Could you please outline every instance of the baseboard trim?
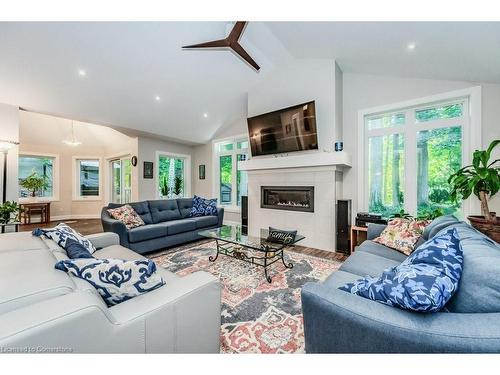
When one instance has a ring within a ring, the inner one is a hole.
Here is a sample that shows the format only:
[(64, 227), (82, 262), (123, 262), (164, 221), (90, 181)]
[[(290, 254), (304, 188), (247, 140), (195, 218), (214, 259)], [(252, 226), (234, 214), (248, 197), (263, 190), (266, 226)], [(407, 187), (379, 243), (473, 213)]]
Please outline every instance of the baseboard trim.
[(67, 215), (51, 216), (50, 220), (53, 221), (69, 220), (82, 219), (99, 219), (100, 217), (100, 215), (99, 214), (93, 215), (89, 215), (81, 214), (79, 215)]

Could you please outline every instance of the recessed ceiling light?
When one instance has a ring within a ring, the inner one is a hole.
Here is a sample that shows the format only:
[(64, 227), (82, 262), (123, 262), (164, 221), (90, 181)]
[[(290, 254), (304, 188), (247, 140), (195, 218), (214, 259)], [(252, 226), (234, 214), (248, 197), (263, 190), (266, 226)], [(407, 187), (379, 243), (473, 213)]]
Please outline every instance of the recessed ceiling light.
[(79, 69), (78, 71), (78, 75), (82, 77), (86, 76), (86, 71), (82, 69)]
[(161, 97), (159, 96), (155, 96), (155, 101), (160, 101), (161, 99)]
[(204, 118), (208, 118), (208, 114), (206, 113), (204, 113), (203, 116)]
[(412, 42), (408, 44), (407, 47), (408, 50), (414, 50), (416, 47), (416, 43)]

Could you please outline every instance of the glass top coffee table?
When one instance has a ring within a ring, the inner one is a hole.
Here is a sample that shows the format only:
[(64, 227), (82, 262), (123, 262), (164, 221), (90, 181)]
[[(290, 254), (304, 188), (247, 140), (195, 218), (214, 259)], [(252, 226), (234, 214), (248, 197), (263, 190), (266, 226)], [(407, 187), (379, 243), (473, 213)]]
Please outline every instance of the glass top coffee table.
[(268, 267), (274, 263), (281, 260), (283, 264), (286, 268), (293, 268), (292, 262), (286, 263), (284, 257), (284, 250), (288, 247), (294, 246), (298, 242), (304, 239), (304, 236), (297, 234), (293, 241), (285, 243), (277, 243), (268, 241), (267, 239), (269, 232), (267, 229), (260, 229), (260, 236), (248, 236), (246, 226), (236, 225), (224, 225), (223, 227), (198, 232), (201, 236), (216, 240), (217, 250), (216, 256), (210, 256), (209, 261), (215, 262), (220, 253), (221, 254), (262, 267), (264, 268), (266, 280), (271, 283), (272, 279), (268, 274)]

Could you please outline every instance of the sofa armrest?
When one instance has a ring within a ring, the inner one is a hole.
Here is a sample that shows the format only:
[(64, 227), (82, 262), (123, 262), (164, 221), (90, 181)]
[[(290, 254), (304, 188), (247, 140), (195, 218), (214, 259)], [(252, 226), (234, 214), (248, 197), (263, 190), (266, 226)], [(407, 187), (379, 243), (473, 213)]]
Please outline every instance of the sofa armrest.
[(118, 234), (121, 246), (129, 247), (128, 234), (128, 230), (124, 223), (118, 220), (112, 218), (107, 212), (105, 206), (101, 212), (101, 220), (104, 232), (112, 232)]
[(141, 321), (145, 324), (146, 352), (203, 353), (220, 353), (221, 296), (221, 290), (220, 281), (209, 273), (203, 272), (197, 272), (181, 278), (170, 280), (162, 287), (119, 304), (110, 308), (110, 312), (119, 324), (128, 324), (135, 321)]
[(93, 234), (85, 236), (96, 248), (97, 250), (110, 246), (115, 245), (119, 245), (120, 243), (120, 239), (118, 234), (111, 232), (104, 232), (106, 233), (101, 233)]
[(379, 237), (382, 232), (386, 227), (388, 225), (383, 224), (369, 223), (367, 229), (367, 240), (372, 240), (375, 238)]
[(306, 283), (302, 290), (302, 301), (306, 347), (306, 352), (313, 353), (446, 353), (472, 352), (495, 353), (500, 352), (500, 313), (481, 314), (421, 313), (406, 311), (363, 298), (319, 283)]
[(218, 223), (218, 227), (221, 227), (223, 224), (224, 212), (224, 208), (222, 207), (218, 207), (217, 209)]

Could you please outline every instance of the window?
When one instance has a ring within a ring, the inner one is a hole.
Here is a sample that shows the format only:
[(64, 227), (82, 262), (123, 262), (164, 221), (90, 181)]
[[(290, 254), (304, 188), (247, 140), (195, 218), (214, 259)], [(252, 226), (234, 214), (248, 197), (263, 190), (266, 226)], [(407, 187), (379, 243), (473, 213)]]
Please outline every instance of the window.
[(100, 199), (100, 159), (89, 158), (76, 159), (76, 184), (75, 189), (76, 195), (75, 199), (84, 199), (93, 198)]
[(45, 179), (46, 186), (36, 191), (35, 195), (39, 197), (56, 199), (55, 189), (56, 156), (34, 155), (19, 155), (19, 166), (18, 170), (19, 188), (19, 197), (24, 198), (32, 196), (33, 192), (25, 188), (20, 185), (21, 181), (29, 176), (34, 175)]
[(190, 176), (190, 160), (188, 156), (166, 154), (158, 153), (158, 190), (160, 199), (170, 199), (184, 197), (189, 195), (189, 189), (188, 187), (189, 181), (187, 176)]
[(221, 142), (215, 143), (215, 148), (217, 166), (215, 170), (216, 176), (215, 181), (217, 181), (217, 192), (220, 204), (228, 206), (241, 206), (241, 197), (248, 194), (247, 188), (248, 182), (247, 172), (238, 170), (238, 162), (247, 160), (248, 156), (248, 140), (245, 138), (239, 139), (228, 140)]
[(383, 113), (369, 114), (364, 117), (364, 168), (366, 208), (371, 212), (379, 213), (387, 217), (403, 209), (413, 215), (423, 216), (438, 209), (447, 214), (459, 214), (461, 207), (450, 200), (450, 189), (447, 180), (450, 175), (461, 167), (464, 143), (463, 134), (469, 123), (468, 109), (469, 103), (467, 98), (452, 101), (417, 106)]
[(132, 178), (132, 170), (131, 157), (126, 158), (118, 159), (110, 161), (111, 175), (111, 202), (116, 203), (127, 203), (131, 202), (132, 196), (131, 198), (132, 184), (131, 180)]

